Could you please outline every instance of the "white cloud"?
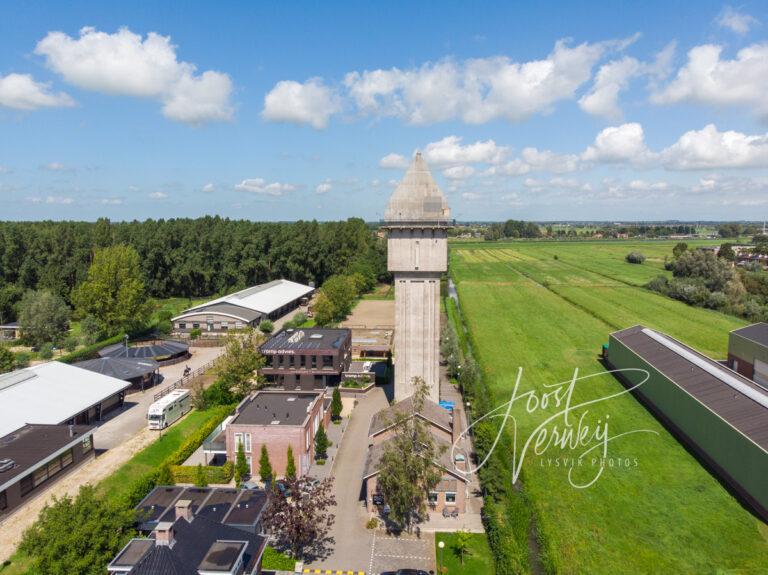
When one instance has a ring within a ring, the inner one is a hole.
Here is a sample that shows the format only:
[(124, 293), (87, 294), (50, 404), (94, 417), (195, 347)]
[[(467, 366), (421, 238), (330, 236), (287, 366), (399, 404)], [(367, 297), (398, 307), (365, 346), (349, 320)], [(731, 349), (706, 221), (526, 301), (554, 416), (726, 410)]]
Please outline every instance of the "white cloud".
[(424, 159), (429, 163), (436, 166), (448, 166), (472, 163), (498, 164), (508, 152), (508, 148), (498, 146), (493, 140), (479, 141), (472, 144), (461, 145), (462, 137), (451, 135), (436, 142), (428, 143), (423, 152)]
[(443, 173), (447, 178), (455, 180), (465, 179), (471, 176), (475, 173), (475, 169), (473, 167), (464, 165), (460, 165), (456, 166), (453, 166), (444, 170)]
[(406, 169), (409, 165), (409, 160), (405, 156), (398, 154), (394, 153), (390, 153), (382, 158), (379, 163), (380, 167), (388, 169)]
[(579, 105), (581, 109), (590, 114), (616, 120), (622, 116), (618, 103), (619, 92), (627, 87), (631, 79), (643, 72), (643, 67), (638, 60), (630, 57), (625, 57), (620, 60), (610, 62), (600, 67), (591, 91), (579, 100)]
[(84, 89), (111, 94), (157, 99), (163, 104), (163, 114), (169, 119), (194, 124), (215, 120), (229, 120), (234, 115), (230, 99), (232, 84), (228, 74), (209, 70), (198, 75), (194, 64), (176, 60), (176, 49), (170, 38), (151, 32), (144, 38), (123, 27), (112, 35), (89, 27), (81, 28), (78, 39), (61, 32), (50, 32), (36, 46), (35, 53), (44, 56), (48, 67), (60, 75), (69, 83)]
[(66, 169), (66, 167), (63, 163), (59, 162), (50, 162), (44, 166), (43, 165), (44, 169), (51, 171), (62, 171)]
[(303, 83), (292, 81), (279, 81), (264, 98), (264, 108), (261, 116), (268, 121), (308, 124), (318, 130), (327, 127), (329, 118), (340, 109), (338, 98), (332, 89), (325, 85), (321, 79), (313, 78)]
[(768, 134), (758, 135), (748, 135), (734, 131), (720, 132), (714, 124), (709, 124), (699, 131), (693, 130), (685, 133), (673, 144), (661, 153), (663, 164), (670, 169), (681, 170), (727, 168), (768, 168)]
[(6, 166), (0, 165), (0, 174), (4, 174), (11, 173), (12, 171), (11, 169)]
[(531, 170), (542, 171), (548, 171), (556, 173), (564, 173), (574, 171), (579, 168), (578, 164), (579, 160), (578, 156), (571, 154), (558, 154), (554, 152), (546, 150), (539, 150), (534, 147), (527, 147), (522, 150), (521, 155), (522, 161), (529, 166)]
[(463, 199), (470, 201), (476, 201), (482, 199), (483, 197), (482, 195), (476, 192), (465, 192), (461, 195)]
[(99, 202), (100, 204), (105, 205), (122, 205), (124, 202), (123, 198), (116, 197), (112, 197), (110, 198), (102, 198)]
[(168, 197), (168, 194), (165, 193), (161, 191), (157, 191), (149, 194), (149, 197), (153, 199), (163, 199)]
[(753, 25), (758, 24), (758, 20), (752, 16), (744, 13), (739, 12), (731, 6), (726, 6), (717, 17), (715, 21), (720, 27), (726, 28), (737, 34), (742, 35), (746, 34)]
[(5, 76), (0, 76), (0, 106), (21, 110), (32, 110), (40, 108), (65, 107), (75, 106), (74, 100), (68, 95), (62, 92), (55, 93), (50, 90), (50, 84), (35, 82), (31, 75), (12, 73)]
[(658, 104), (666, 104), (689, 102), (718, 106), (728, 106), (747, 107), (760, 116), (768, 116), (768, 99), (765, 95), (768, 91), (768, 43), (749, 45), (738, 51), (734, 60), (721, 59), (722, 46), (714, 45), (701, 45), (689, 50), (687, 63), (679, 70), (675, 78), (665, 87), (652, 94), (651, 100)]
[(262, 178), (253, 178), (249, 179), (246, 179), (234, 186), (236, 190), (249, 192), (263, 195), (280, 196), (287, 192), (293, 191), (297, 188), (295, 185), (276, 182), (269, 183)]
[(607, 49), (622, 49), (632, 41), (593, 44), (585, 43), (573, 47), (561, 40), (556, 43), (552, 52), (544, 59), (525, 62), (515, 62), (504, 56), (456, 61), (450, 59), (425, 63), (419, 67), (403, 70), (397, 68), (352, 72), (346, 75), (343, 83), (361, 115), (398, 117), (412, 124), (429, 124), (458, 118), (468, 123), (479, 124), (498, 119), (521, 121), (535, 114), (549, 112), (557, 102), (573, 98), (577, 89), (590, 79), (593, 67)]
[(323, 194), (329, 192), (332, 188), (332, 184), (328, 181), (326, 181), (321, 183), (316, 186), (315, 191), (318, 194)]
[(666, 182), (661, 181), (655, 182), (649, 182), (641, 179), (631, 180), (628, 187), (633, 190), (642, 191), (657, 191), (666, 190), (670, 185)]
[(628, 123), (618, 126), (605, 128), (597, 135), (594, 144), (590, 146), (582, 153), (581, 157), (583, 161), (609, 162), (627, 162), (635, 164), (643, 164), (655, 157), (646, 146), (642, 126), (638, 123)]
[(206, 184), (201, 188), (201, 192), (207, 193), (211, 193), (215, 192), (216, 188), (215, 184), (214, 184), (210, 182)]
[(69, 205), (74, 203), (74, 199), (70, 197), (62, 196), (52, 196), (50, 195), (44, 198), (40, 197), (30, 197), (26, 199), (31, 202), (36, 204), (40, 204), (44, 203), (48, 204)]

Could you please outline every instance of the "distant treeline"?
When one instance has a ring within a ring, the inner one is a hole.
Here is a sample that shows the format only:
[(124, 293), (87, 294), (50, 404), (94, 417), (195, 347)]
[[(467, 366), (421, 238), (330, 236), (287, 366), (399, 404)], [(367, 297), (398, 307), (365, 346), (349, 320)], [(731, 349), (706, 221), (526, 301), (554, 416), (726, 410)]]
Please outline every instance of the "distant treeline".
[(25, 289), (48, 289), (71, 303), (72, 290), (85, 279), (95, 248), (121, 244), (132, 246), (138, 252), (147, 292), (152, 297), (197, 297), (223, 293), (279, 278), (284, 278), (304, 283), (312, 281), (319, 285), (332, 275), (356, 272), (374, 280), (386, 278), (386, 246), (360, 218), (339, 222), (302, 221), (291, 223), (260, 223), (216, 217), (118, 222), (101, 219), (96, 222), (0, 222), (0, 293), (0, 300), (17, 299)]
[(543, 235), (541, 230), (537, 223), (514, 220), (508, 220), (504, 223), (492, 224), (486, 229), (485, 236), (485, 240), (495, 240), (503, 238), (537, 238)]

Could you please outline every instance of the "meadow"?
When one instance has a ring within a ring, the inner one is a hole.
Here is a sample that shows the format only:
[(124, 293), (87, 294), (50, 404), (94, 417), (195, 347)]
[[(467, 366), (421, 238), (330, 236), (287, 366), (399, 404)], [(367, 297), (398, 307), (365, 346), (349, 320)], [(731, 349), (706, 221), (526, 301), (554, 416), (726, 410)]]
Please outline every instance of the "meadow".
[[(586, 483), (607, 463), (598, 479), (588, 488), (576, 489), (569, 482), (565, 459), (583, 452), (551, 448), (538, 456), (529, 450), (523, 466), (522, 488), (535, 519), (539, 543), (539, 559), (545, 570), (558, 573), (768, 573), (768, 528), (747, 510), (632, 396), (625, 394), (574, 413), (576, 420), (584, 413), (584, 424), (594, 427), (610, 421), (610, 436), (640, 430), (611, 442), (605, 460), (590, 455), (573, 476), (574, 483)], [(610, 332), (639, 323), (661, 330), (718, 359), (726, 355), (728, 331), (745, 324), (737, 318), (686, 305), (651, 292), (640, 286), (657, 275), (664, 274), (663, 265), (675, 242), (516, 242), (451, 244), (450, 273), (457, 287), (461, 310), (473, 350), (497, 403), (508, 402), (518, 368), (523, 367), (522, 390), (545, 391), (547, 385), (568, 380), (576, 367), (581, 375), (605, 372), (598, 355)], [(601, 398), (624, 390), (613, 376), (603, 374), (577, 383), (573, 403)], [(531, 413), (517, 406), (512, 411), (517, 421), (519, 445), (544, 418), (558, 411), (550, 407)], [(643, 265), (626, 264), (623, 257), (631, 250), (641, 251), (648, 258)]]

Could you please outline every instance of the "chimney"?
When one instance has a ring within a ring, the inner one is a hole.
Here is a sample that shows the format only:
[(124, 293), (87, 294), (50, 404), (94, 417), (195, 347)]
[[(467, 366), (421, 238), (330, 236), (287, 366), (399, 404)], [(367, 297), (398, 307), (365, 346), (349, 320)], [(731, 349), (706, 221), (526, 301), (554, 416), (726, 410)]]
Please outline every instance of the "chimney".
[(74, 437), (74, 432), (73, 425), (69, 425), (68, 428), (70, 437)]
[(173, 546), (174, 542), (174, 536), (173, 523), (168, 521), (158, 523), (154, 531), (156, 545), (161, 546)]
[(193, 501), (185, 499), (176, 502), (175, 507), (175, 517), (177, 521), (182, 518), (191, 523), (194, 517), (191, 506)]

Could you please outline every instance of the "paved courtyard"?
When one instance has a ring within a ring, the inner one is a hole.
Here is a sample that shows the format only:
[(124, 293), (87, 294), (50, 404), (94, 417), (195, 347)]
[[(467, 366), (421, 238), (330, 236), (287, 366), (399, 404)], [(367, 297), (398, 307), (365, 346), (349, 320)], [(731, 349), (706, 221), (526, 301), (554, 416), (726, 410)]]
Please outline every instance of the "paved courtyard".
[(157, 392), (178, 380), (182, 377), (184, 369), (188, 365), (193, 371), (219, 356), (224, 351), (224, 347), (190, 347), (191, 356), (188, 361), (160, 368), (160, 372), (164, 378), (163, 382), (158, 385), (143, 392), (133, 393), (128, 395), (122, 408), (109, 413), (106, 421), (102, 422), (94, 435), (94, 445), (99, 450), (110, 449), (125, 442), (147, 426), (146, 416), (148, 408), (154, 401), (154, 396)]
[(377, 575), (383, 572), (404, 568), (419, 569), (427, 571), (435, 570), (434, 545), (434, 534), (422, 532), (420, 537), (405, 534), (398, 537), (386, 535), (381, 532), (376, 532), (373, 537), (368, 570), (368, 575)]

